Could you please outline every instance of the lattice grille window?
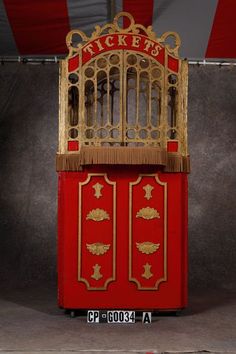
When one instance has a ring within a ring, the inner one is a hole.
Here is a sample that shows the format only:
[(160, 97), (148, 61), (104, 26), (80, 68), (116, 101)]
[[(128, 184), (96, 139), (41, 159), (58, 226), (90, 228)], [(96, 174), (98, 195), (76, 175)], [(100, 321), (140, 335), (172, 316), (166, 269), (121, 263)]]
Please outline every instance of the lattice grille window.
[(121, 113), (122, 99), (122, 91), (121, 87), (122, 75), (122, 54), (118, 52), (119, 53), (103, 56), (91, 62), (82, 68), (82, 72), (83, 84), (82, 88), (83, 98), (81, 103), (83, 108), (80, 115), (82, 123), (81, 126), (81, 139), (85, 145), (99, 145), (120, 144), (122, 141), (122, 117)]
[[(82, 144), (100, 146), (141, 146), (145, 145), (156, 146), (161, 145), (161, 131), (164, 127), (163, 122), (165, 112), (163, 105), (165, 101), (165, 69), (155, 61), (133, 52), (116, 51), (107, 55), (103, 55), (85, 65), (76, 72), (68, 75), (68, 139), (79, 139)], [(177, 75), (170, 75), (171, 79), (169, 86), (169, 104), (168, 123), (171, 130), (169, 138), (176, 138), (176, 127), (177, 105), (176, 95)]]

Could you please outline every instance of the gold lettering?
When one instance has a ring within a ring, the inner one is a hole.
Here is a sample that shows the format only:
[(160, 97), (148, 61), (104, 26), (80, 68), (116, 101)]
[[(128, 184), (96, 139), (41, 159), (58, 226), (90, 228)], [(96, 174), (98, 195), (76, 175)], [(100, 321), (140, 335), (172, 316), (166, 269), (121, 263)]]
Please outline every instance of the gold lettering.
[(132, 45), (134, 47), (139, 47), (139, 45), (141, 38), (137, 36), (133, 36)]
[(114, 43), (110, 42), (114, 39), (113, 38), (112, 36), (107, 36), (105, 42), (106, 46), (110, 47), (114, 46)]
[(154, 50), (151, 51), (151, 55), (156, 56), (158, 56), (159, 53), (162, 48), (160, 45), (156, 45), (154, 49)]
[(123, 46), (127, 46), (127, 43), (125, 41), (127, 37), (128, 36), (123, 35), (119, 35), (118, 38), (118, 45), (120, 46), (125, 45)]
[(92, 48), (93, 48), (93, 46), (91, 43), (89, 44), (83, 49), (85, 52), (89, 52), (91, 55), (92, 57), (95, 53)]
[(100, 52), (101, 51), (104, 49), (99, 39), (94, 41), (97, 45)]
[(148, 52), (150, 48), (152, 48), (154, 45), (155, 44), (151, 41), (147, 39), (144, 41), (145, 46), (144, 50)]

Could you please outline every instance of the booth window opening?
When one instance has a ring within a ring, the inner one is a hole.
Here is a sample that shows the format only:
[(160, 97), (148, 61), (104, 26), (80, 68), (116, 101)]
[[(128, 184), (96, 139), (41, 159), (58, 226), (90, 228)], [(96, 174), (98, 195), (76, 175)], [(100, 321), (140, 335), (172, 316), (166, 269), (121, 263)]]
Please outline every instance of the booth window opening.
[[(81, 145), (102, 146), (161, 146), (167, 139), (177, 139), (178, 135), (178, 74), (169, 73), (168, 70), (152, 59), (130, 51), (116, 51), (99, 57), (84, 65), (76, 72), (68, 75), (68, 140), (80, 140)], [(167, 98), (168, 108), (163, 110), (163, 103)]]

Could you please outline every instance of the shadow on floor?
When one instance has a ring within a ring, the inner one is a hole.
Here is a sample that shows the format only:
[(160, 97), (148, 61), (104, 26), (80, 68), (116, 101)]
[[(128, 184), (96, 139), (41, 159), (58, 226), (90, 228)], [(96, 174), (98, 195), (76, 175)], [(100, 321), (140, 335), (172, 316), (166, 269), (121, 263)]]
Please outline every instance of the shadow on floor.
[[(57, 285), (54, 283), (32, 283), (23, 287), (21, 286), (16, 287), (8, 286), (2, 287), (0, 295), (0, 299), (9, 302), (50, 315), (57, 316), (64, 315), (65, 311), (63, 309), (59, 309), (57, 305)], [(191, 290), (189, 296), (189, 306), (179, 314), (182, 316), (191, 316), (195, 314), (202, 313), (215, 308), (225, 305), (229, 305), (235, 302), (236, 295), (236, 291), (221, 289), (205, 289), (199, 290)], [(160, 314), (158, 315), (163, 316), (174, 315), (172, 313)], [(83, 312), (84, 316), (86, 313), (84, 310)]]

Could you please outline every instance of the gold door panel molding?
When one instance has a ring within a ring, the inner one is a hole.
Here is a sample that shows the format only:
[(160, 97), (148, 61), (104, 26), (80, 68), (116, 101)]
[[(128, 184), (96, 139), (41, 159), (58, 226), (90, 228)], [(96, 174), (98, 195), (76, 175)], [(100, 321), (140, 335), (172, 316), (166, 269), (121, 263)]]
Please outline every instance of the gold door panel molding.
[(84, 283), (88, 290), (106, 290), (111, 282), (116, 281), (116, 182), (110, 181), (106, 173), (90, 173), (84, 182), (79, 182), (78, 191), (78, 269), (78, 281)]
[[(160, 180), (158, 174), (141, 174), (136, 181), (129, 183), (129, 281), (134, 282), (137, 286), (138, 290), (158, 290), (161, 283), (167, 282), (167, 183)], [(141, 206), (145, 203), (148, 199), (149, 206), (144, 208)]]

